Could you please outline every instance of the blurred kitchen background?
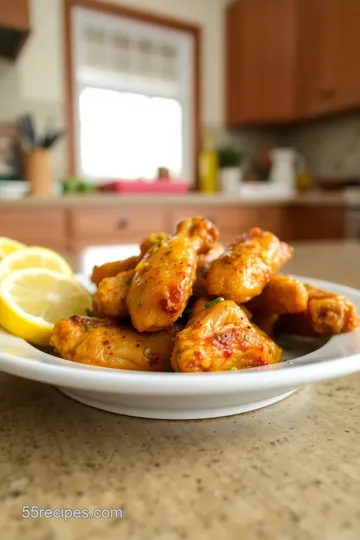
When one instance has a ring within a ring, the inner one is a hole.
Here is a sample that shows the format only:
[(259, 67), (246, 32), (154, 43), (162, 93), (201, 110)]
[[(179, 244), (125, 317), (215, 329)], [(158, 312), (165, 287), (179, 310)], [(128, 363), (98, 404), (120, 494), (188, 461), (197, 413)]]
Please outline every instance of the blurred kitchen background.
[(360, 0), (123, 0), (0, 0), (0, 235), (72, 252), (98, 245), (130, 244), (150, 230), (172, 229), (179, 217), (196, 213), (207, 215), (222, 229), (225, 241), (252, 225), (267, 227), (290, 241), (360, 238), (360, 111), (360, 72), (356, 55), (360, 45)]

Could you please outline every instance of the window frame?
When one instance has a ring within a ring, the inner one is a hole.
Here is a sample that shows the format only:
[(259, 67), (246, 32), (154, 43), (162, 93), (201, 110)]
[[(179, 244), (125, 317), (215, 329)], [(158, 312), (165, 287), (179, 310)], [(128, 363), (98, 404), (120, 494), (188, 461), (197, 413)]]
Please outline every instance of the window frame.
[(76, 173), (77, 153), (76, 129), (77, 124), (76, 82), (74, 78), (73, 67), (73, 52), (72, 9), (76, 7), (82, 7), (104, 13), (160, 26), (170, 29), (175, 29), (190, 34), (193, 39), (194, 46), (192, 108), (193, 112), (192, 130), (193, 148), (193, 174), (194, 188), (198, 181), (198, 169), (197, 164), (200, 147), (200, 83), (201, 79), (200, 64), (201, 38), (201, 30), (199, 26), (178, 20), (161, 16), (157, 14), (126, 7), (116, 4), (95, 0), (64, 0), (65, 42), (65, 76), (66, 86), (65, 99), (68, 134), (67, 138), (68, 150), (68, 174), (73, 177)]

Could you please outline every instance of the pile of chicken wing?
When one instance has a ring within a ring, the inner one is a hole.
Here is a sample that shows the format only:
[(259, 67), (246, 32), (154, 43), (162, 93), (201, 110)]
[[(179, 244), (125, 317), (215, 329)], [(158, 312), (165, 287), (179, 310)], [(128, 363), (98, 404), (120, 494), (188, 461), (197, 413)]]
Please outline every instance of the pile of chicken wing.
[(274, 341), (277, 331), (308, 336), (337, 334), (354, 330), (360, 322), (354, 305), (343, 296), (320, 290), (277, 272), (292, 257), (293, 249), (270, 232), (255, 228), (237, 238), (226, 248), (219, 241), (219, 231), (210, 221), (202, 217), (194, 217), (180, 221), (173, 236), (164, 233), (152, 234), (140, 244), (140, 255), (120, 261), (110, 262), (94, 269), (91, 279), (98, 286), (93, 301), (93, 312), (86, 316), (76, 315), (55, 324), (50, 344), (60, 356), (67, 360), (111, 368), (146, 371), (198, 372), (236, 370), (281, 362), (283, 350)]

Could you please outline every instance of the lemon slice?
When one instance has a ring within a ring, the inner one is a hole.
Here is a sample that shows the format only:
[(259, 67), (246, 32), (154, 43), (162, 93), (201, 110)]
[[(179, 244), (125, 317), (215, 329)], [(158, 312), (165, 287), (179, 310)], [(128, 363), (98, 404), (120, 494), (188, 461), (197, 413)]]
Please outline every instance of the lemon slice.
[(27, 248), (16, 251), (9, 255), (0, 262), (0, 280), (14, 271), (29, 268), (41, 268), (55, 271), (68, 276), (72, 276), (73, 274), (71, 269), (67, 262), (57, 253), (49, 249), (40, 247), (29, 247)]
[(10, 238), (4, 237), (0, 237), (0, 261), (4, 258), (12, 253), (21, 249), (25, 249), (26, 245), (19, 242)]
[(32, 343), (46, 346), (49, 342), (54, 324), (59, 320), (76, 314), (83, 315), (92, 306), (92, 297), (74, 278), (46, 269), (26, 269), (16, 271), (4, 278), (0, 284), (0, 325), (7, 331)]

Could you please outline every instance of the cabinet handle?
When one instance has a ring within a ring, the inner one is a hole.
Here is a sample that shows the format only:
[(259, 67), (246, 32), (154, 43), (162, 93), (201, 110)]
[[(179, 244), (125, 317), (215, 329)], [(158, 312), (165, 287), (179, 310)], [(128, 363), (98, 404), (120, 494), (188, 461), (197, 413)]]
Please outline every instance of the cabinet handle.
[(332, 89), (324, 89), (326, 90), (322, 90), (319, 92), (319, 96), (321, 100), (327, 100), (333, 98), (335, 94), (335, 91)]
[(126, 228), (127, 227), (129, 223), (128, 219), (124, 218), (121, 218), (117, 223), (117, 228), (122, 229)]

